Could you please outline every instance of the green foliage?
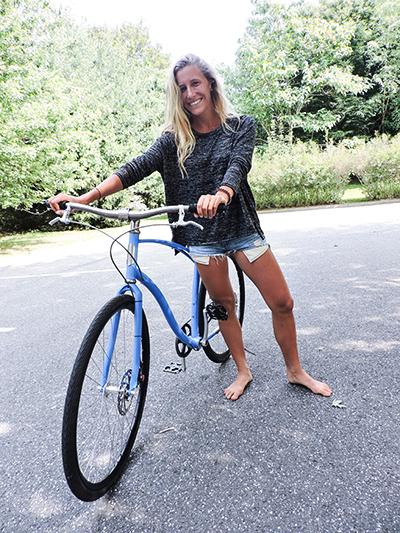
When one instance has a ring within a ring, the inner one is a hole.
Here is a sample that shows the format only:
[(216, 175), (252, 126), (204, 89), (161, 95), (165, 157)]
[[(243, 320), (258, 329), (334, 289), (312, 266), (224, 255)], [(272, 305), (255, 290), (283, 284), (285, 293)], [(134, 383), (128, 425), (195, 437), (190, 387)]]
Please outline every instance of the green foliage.
[[(394, 135), (400, 131), (400, 2), (396, 0), (322, 0), (316, 5), (300, 0), (285, 7), (266, 0), (253, 0), (254, 14), (239, 47), (235, 66), (224, 71), (225, 83), (238, 110), (253, 115), (257, 122), (260, 145), (251, 177), (259, 207), (330, 203), (340, 200), (345, 182), (357, 176), (369, 198), (399, 197), (399, 138), (375, 137), (376, 132)], [(81, 27), (49, 6), (47, 0), (0, 0), (0, 227), (9, 229), (36, 227), (41, 219), (22, 212), (59, 191), (80, 194), (97, 184), (122, 164), (142, 152), (160, 132), (164, 107), (164, 84), (168, 59), (157, 46), (151, 44), (147, 30), (141, 25), (128, 25), (115, 29)], [(134, 188), (100, 201), (107, 208), (129, 205), (155, 207), (165, 201), (161, 177), (153, 174)], [(313, 141), (299, 144), (298, 140), (314, 141), (325, 146), (323, 151)]]
[(307, 4), (303, 0), (284, 6), (264, 0), (253, 0), (254, 12), (245, 35), (241, 41), (234, 68), (224, 70), (232, 100), (242, 112), (251, 114), (258, 120), (260, 139), (284, 139), (292, 142), (294, 138), (311, 139), (326, 143), (330, 140), (339, 140), (352, 135), (373, 135), (377, 132), (397, 133), (400, 129), (400, 43), (398, 37), (400, 18), (400, 3), (396, 0), (321, 0), (319, 4)]
[(165, 204), (164, 186), (161, 178), (159, 174), (153, 174), (135, 186), (135, 192), (141, 199), (145, 205), (149, 208), (155, 208)]
[[(80, 194), (101, 181), (122, 164), (138, 154), (151, 144), (163, 120), (164, 102), (164, 82), (168, 58), (156, 47), (151, 45), (147, 31), (141, 26), (128, 25), (115, 30), (79, 27), (63, 15), (52, 10), (45, 0), (6, 0), (2, 5), (0, 25), (0, 209), (10, 217), (10, 209), (28, 208), (59, 191)], [(123, 203), (128, 204), (133, 194), (130, 190), (105, 201), (116, 207)], [(153, 197), (145, 187), (144, 197)]]
[(362, 184), (368, 199), (375, 200), (390, 198), (400, 198), (400, 135), (390, 140), (386, 137), (371, 141), (370, 146), (363, 170), (360, 173), (359, 178)]
[(341, 201), (345, 187), (350, 179), (360, 181), (366, 199), (400, 198), (400, 135), (390, 138), (384, 135), (373, 139), (367, 142), (363, 139), (346, 140), (335, 145), (331, 144), (324, 150), (313, 142), (297, 142), (289, 146), (285, 143), (279, 142), (270, 143), (266, 149), (260, 150), (256, 153), (252, 170), (249, 178), (258, 208), (300, 206), (336, 203)]
[(262, 154), (256, 154), (254, 165), (249, 178), (258, 208), (279, 207), (288, 207), (335, 203), (341, 200), (348, 178), (347, 170), (335, 166), (333, 154), (329, 152), (322, 152), (316, 143), (295, 143), (289, 147), (281, 142), (271, 144)]
[(349, 60), (351, 53), (351, 41), (355, 30), (352, 20), (340, 23), (334, 20), (327, 20), (313, 7), (301, 2), (285, 7), (262, 0), (254, 0), (255, 13), (239, 49), (235, 68), (226, 74), (232, 88), (232, 96), (241, 110), (253, 114), (264, 130), (260, 131), (261, 137), (288, 138), (291, 143), (295, 132), (304, 132), (310, 136), (322, 132), (325, 138), (342, 117), (331, 102), (348, 94), (360, 94), (368, 89), (369, 83), (352, 72)]

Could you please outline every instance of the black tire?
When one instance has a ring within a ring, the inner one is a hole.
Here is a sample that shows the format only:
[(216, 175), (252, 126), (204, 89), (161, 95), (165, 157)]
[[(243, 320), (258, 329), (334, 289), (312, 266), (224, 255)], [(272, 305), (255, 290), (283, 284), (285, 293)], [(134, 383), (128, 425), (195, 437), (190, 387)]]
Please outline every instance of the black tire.
[[(84, 501), (93, 501), (104, 495), (119, 479), (127, 462), (139, 428), (145, 402), (149, 376), (150, 356), (149, 333), (146, 317), (143, 312), (142, 329), (142, 344), (141, 363), (139, 373), (139, 384), (132, 396), (128, 396), (126, 388), (131, 373), (133, 338), (134, 300), (132, 296), (126, 294), (115, 297), (105, 304), (93, 320), (82, 342), (72, 371), (65, 402), (62, 433), (62, 452), (64, 471), (69, 487), (76, 497)], [(100, 391), (99, 384), (111, 321), (119, 312), (120, 316), (117, 337), (112, 357), (108, 383), (105, 392)]]
[[(236, 312), (241, 326), (244, 318), (245, 304), (245, 285), (243, 272), (233, 258), (228, 258), (229, 268), (229, 276), (237, 301)], [(223, 339), (222, 335), (219, 331), (203, 348), (205, 353), (210, 360), (216, 363), (222, 363), (228, 360), (231, 354)], [(198, 312), (199, 327), (200, 335), (203, 336), (204, 326), (204, 322), (203, 309), (212, 301), (209, 297), (206, 289), (203, 283), (201, 282), (199, 291)], [(219, 330), (218, 326), (212, 326), (217, 323), (216, 319), (209, 322), (209, 332)]]

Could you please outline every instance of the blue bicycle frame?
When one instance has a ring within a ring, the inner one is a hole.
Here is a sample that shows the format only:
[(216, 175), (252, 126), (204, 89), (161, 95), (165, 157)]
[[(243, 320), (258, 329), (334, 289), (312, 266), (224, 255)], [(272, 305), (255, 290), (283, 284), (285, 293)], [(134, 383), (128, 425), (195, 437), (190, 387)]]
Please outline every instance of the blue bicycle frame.
[[(143, 303), (142, 292), (137, 282), (142, 283), (151, 293), (158, 303), (169, 325), (177, 338), (183, 343), (195, 350), (199, 350), (203, 339), (199, 335), (198, 306), (198, 298), (200, 282), (200, 276), (196, 265), (190, 256), (186, 247), (171, 241), (155, 239), (140, 239), (139, 222), (132, 222), (128, 247), (129, 253), (126, 274), (127, 283), (118, 291), (119, 295), (129, 292), (133, 294), (134, 300), (134, 343), (132, 357), (132, 370), (130, 380), (129, 392), (132, 393), (137, 386), (140, 364), (142, 332), (142, 311)], [(139, 245), (148, 243), (157, 244), (177, 250), (190, 259), (194, 264), (194, 270), (192, 286), (192, 310), (191, 314), (192, 334), (188, 336), (184, 333), (176, 320), (172, 311), (164, 295), (158, 287), (138, 266), (137, 262)], [(113, 319), (110, 339), (106, 350), (107, 354), (104, 363), (100, 389), (104, 390), (107, 384), (114, 349), (119, 325), (120, 312)]]

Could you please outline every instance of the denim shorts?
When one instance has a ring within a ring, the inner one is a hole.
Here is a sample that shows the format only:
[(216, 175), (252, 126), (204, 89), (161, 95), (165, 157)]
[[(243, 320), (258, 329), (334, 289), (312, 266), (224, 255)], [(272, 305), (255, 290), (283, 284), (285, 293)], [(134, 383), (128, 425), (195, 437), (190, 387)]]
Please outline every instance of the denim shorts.
[(189, 246), (189, 252), (192, 258), (196, 263), (208, 265), (211, 257), (220, 258), (233, 254), (238, 251), (243, 251), (249, 262), (253, 262), (270, 248), (269, 244), (261, 237), (257, 233), (251, 234), (253, 235), (232, 239), (219, 243), (214, 243), (206, 245), (194, 246)]

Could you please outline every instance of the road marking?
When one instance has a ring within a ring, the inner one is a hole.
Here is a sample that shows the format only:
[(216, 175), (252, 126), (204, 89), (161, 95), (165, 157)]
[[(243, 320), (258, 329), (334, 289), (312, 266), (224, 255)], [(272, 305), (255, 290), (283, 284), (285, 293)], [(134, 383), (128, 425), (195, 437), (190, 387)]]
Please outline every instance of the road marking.
[(81, 275), (86, 274), (91, 274), (107, 272), (113, 272), (115, 271), (114, 267), (109, 269), (102, 269), (79, 271), (73, 271), (54, 273), (32, 274), (21, 275), (13, 276), (0, 276), (0, 280), (23, 279), (27, 279), (47, 277), (69, 277)]
[(2, 435), (7, 434), (11, 432), (11, 426), (9, 423), (5, 422), (0, 422), (0, 435)]
[(17, 328), (13, 327), (0, 327), (0, 333), (5, 333), (13, 331)]
[(315, 335), (319, 334), (321, 332), (321, 328), (317, 327), (306, 327), (304, 328), (297, 328), (297, 334), (306, 336)]

